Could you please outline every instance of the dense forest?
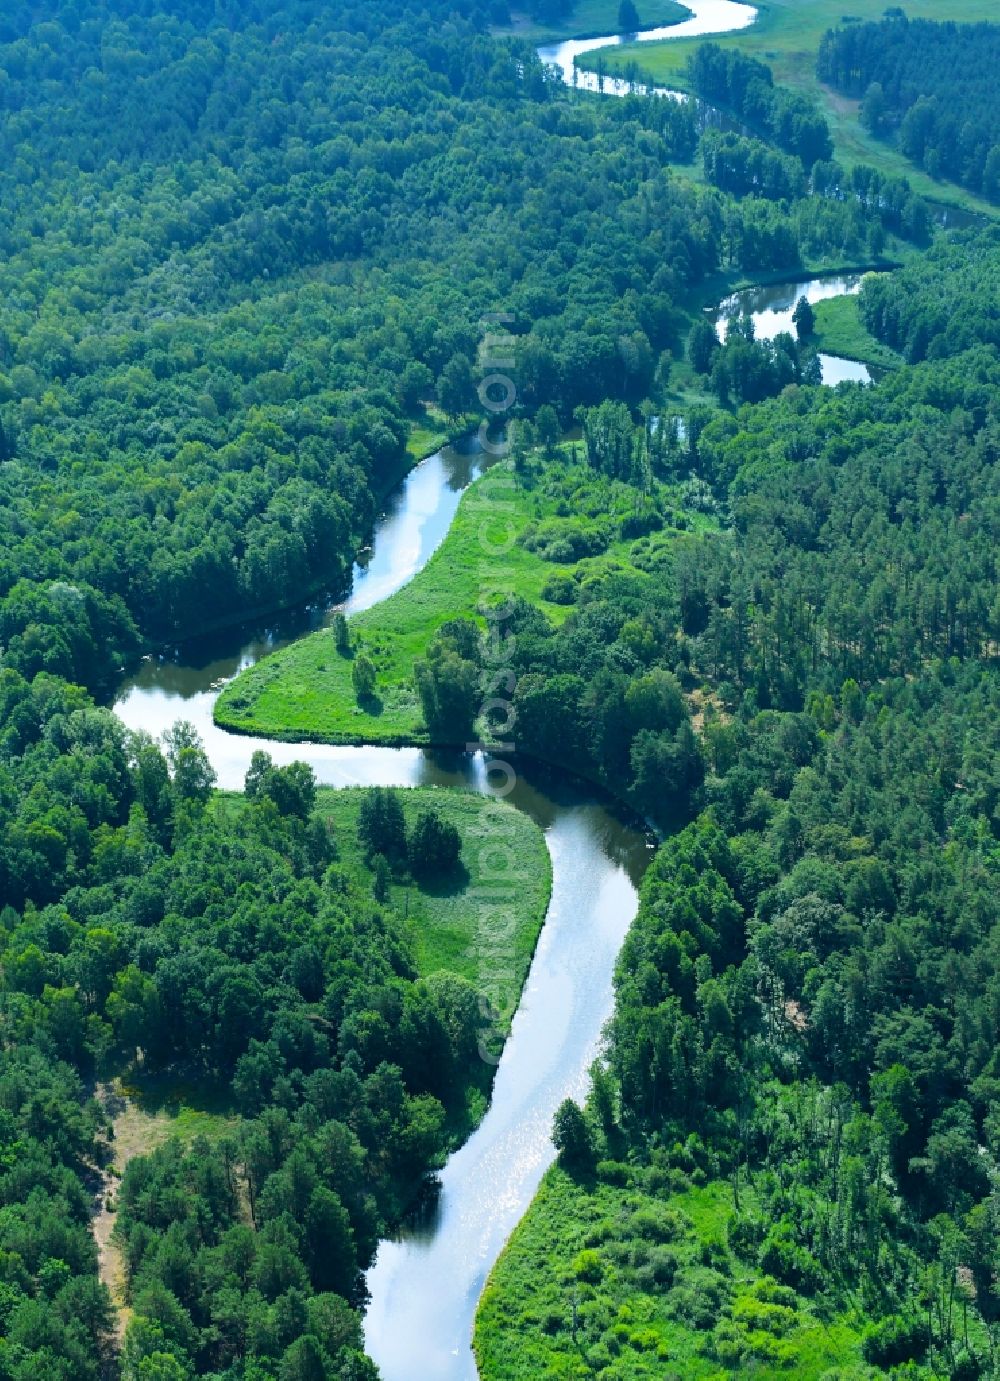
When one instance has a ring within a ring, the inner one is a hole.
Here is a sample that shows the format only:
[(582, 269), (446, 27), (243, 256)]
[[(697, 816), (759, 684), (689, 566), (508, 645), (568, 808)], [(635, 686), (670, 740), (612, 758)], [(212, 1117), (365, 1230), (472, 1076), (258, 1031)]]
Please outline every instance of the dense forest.
[[(476, 1346), (484, 1378), (534, 1377), (582, 1355), (595, 1374), (627, 1378), (654, 1374), (681, 1378), (755, 1367), (805, 1375), (994, 1376), (997, 1359), (997, 983), (997, 675), (997, 452), (1000, 365), (976, 287), (998, 264), (994, 231), (936, 250), (893, 287), (919, 311), (954, 273), (952, 311), (972, 339), (983, 320), (988, 343), (895, 373), (876, 388), (786, 389), (780, 398), (710, 419), (683, 456), (732, 512), (729, 538), (689, 536), (661, 555), (669, 597), (654, 603), (607, 590), (548, 636), (545, 672), (559, 692), (602, 638), (618, 665), (643, 646), (632, 689), (658, 675), (705, 707), (697, 763), (686, 779), (673, 774), (677, 750), (665, 725), (652, 741), (636, 733), (626, 774), (665, 821), (684, 792), (695, 819), (663, 844), (643, 884), (641, 909), (617, 963), (615, 1015), (585, 1110), (567, 1102), (555, 1120), (560, 1163), (496, 1271), (481, 1314)], [(562, 1245), (541, 1271), (538, 1248), (556, 1220)], [(585, 682), (570, 714), (586, 723)], [(615, 702), (606, 690), (594, 699), (606, 715)]]
[(106, 680), (138, 646), (181, 637), (343, 582), (380, 498), (409, 462), (407, 439), (426, 429), (428, 404), (455, 424), (477, 402), (473, 382), (482, 313), (501, 303), (513, 319), (527, 404), (552, 403), (563, 418), (610, 395), (641, 401), (664, 349), (679, 353), (685, 322), (679, 304), (718, 268), (757, 273), (819, 259), (880, 258), (891, 235), (923, 238), (927, 214), (904, 186), (873, 197), (828, 161), (814, 165), (814, 196), (782, 160), (821, 158), (829, 141), (814, 114), (769, 97), (779, 142), (794, 155), (760, 153), (765, 204), (731, 173), (732, 151), (704, 155), (718, 193), (672, 176), (670, 163), (695, 157), (699, 129), (693, 107), (643, 98), (603, 102), (567, 100), (527, 45), (487, 39), (474, 15), (428, 26), (405, 12), (295, 4), (279, 17), (236, 4), (222, 21), (210, 6), (158, 11), (124, 3), (111, 11), (80, 6), (12, 33), (0, 51), (5, 136), (16, 155), (1, 168), (0, 481), (4, 542), (0, 576), (0, 620), (12, 666)]
[(870, 275), (864, 280), (858, 306), (866, 328), (877, 338), (901, 352), (909, 362), (942, 359), (962, 352), (979, 342), (1000, 347), (1000, 322), (997, 311), (1000, 234), (995, 228), (982, 233), (966, 232), (937, 244), (918, 259), (892, 275)]
[[(568, 91), (525, 41), (489, 33), (511, 17), (502, 2), (44, 0), (5, 6), (0, 31), (0, 1379), (92, 1381), (376, 1381), (362, 1345), (363, 1271), (434, 1171), (483, 1114), (504, 1023), (466, 973), (433, 961), (397, 896), (462, 874), (463, 836), (446, 813), (373, 788), (347, 830), (324, 805), (310, 769), (255, 754), (240, 795), (219, 794), (204, 746), (183, 722), (159, 741), (128, 731), (100, 700), (139, 652), (344, 586), (384, 495), (434, 439), (478, 423), (484, 313), (508, 312), (521, 409), (511, 426), (512, 470), (528, 513), (517, 547), (546, 567), (538, 601), (514, 600), (509, 625), (518, 749), (601, 782), (664, 833), (615, 976), (616, 1008), (586, 1106), (563, 1105), (554, 1132), (561, 1160), (491, 1285), (480, 1335), (484, 1379), (583, 1374), (708, 1376), (754, 1367), (810, 1376), (799, 1341), (825, 1328), (844, 1376), (986, 1377), (996, 1372), (1000, 1116), (997, 948), (1000, 367), (995, 306), (1000, 250), (995, 229), (931, 240), (929, 210), (903, 179), (834, 161), (827, 121), (758, 61), (706, 44), (691, 63), (691, 85), (740, 124), (707, 127), (694, 103)], [(923, 166), (993, 197), (1000, 174), (991, 25), (972, 30), (895, 19), (830, 35), (820, 71)], [(766, 342), (738, 319), (722, 344), (700, 310), (731, 279), (833, 263), (884, 263), (899, 250), (907, 266), (865, 279), (860, 319), (907, 363), (874, 388), (821, 389), (809, 325)], [(408, 691), (430, 729), (471, 737), (489, 670), (480, 610), (456, 610), (421, 650)], [(195, 1135), (140, 1148), (116, 1184), (107, 1088), (121, 1077), (147, 1087), (193, 1087), (220, 1112)], [(115, 1215), (128, 1328), (99, 1277), (94, 1203)], [(545, 1260), (519, 1276), (519, 1253), (555, 1203)], [(983, 81), (956, 88), (972, 42)], [(535, 18), (565, 20), (566, 5), (538, 0)]]
[(935, 178), (949, 178), (994, 202), (1000, 201), (1000, 93), (995, 76), (1000, 59), (1000, 24), (961, 24), (909, 18), (895, 6), (884, 19), (873, 23), (846, 23), (824, 35), (817, 58), (817, 77), (843, 93), (861, 99), (860, 119), (875, 135), (894, 138), (902, 152)]
[[(1, 1084), (5, 1153), (0, 1180), (0, 1241), (4, 1266), (2, 1368), (9, 1377), (101, 1377), (112, 1339), (112, 1318), (88, 1224), (95, 1174), (110, 1156), (105, 1115), (92, 1095), (95, 1079), (130, 1069), (144, 1080), (181, 1077), (218, 1093), (237, 1115), (216, 1141), (172, 1142), (150, 1157), (132, 1161), (121, 1184), (119, 1221), (132, 1317), (123, 1358), (127, 1376), (166, 1377), (224, 1373), (237, 1362), (255, 1376), (334, 1375), (354, 1357), (355, 1377), (374, 1375), (359, 1352), (358, 1274), (426, 1171), (460, 1135), (489, 1078), (476, 1048), (489, 1033), (477, 992), (463, 976), (438, 972), (422, 978), (400, 912), (357, 884), (339, 860), (344, 845), (317, 810), (313, 775), (301, 764), (279, 769), (258, 753), (247, 776), (245, 805), (234, 811), (213, 794), (213, 771), (190, 731), (178, 725), (166, 749), (127, 731), (82, 692), (42, 673), (30, 685), (11, 669), (0, 672), (3, 701), (2, 953), (5, 1056)], [(429, 866), (445, 877), (461, 844), (452, 827), (428, 814), (407, 821), (395, 795), (376, 792), (358, 822), (360, 846), (392, 875)]]

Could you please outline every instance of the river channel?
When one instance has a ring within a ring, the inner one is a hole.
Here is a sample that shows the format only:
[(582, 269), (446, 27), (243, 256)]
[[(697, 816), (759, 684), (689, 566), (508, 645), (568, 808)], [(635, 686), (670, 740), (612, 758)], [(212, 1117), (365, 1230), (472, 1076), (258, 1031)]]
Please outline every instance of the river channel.
[[(517, 781), (507, 800), (543, 828), (554, 871), (549, 912), (497, 1073), (490, 1107), (477, 1132), (446, 1162), (432, 1206), (394, 1240), (383, 1241), (367, 1278), (371, 1300), (365, 1320), (366, 1344), (387, 1381), (475, 1381), (471, 1334), (477, 1301), (489, 1271), (554, 1156), (549, 1134), (553, 1113), (564, 1096), (581, 1096), (612, 1002), (611, 979), (615, 958), (637, 906), (637, 888), (653, 846), (643, 829), (597, 791), (565, 774), (519, 763)], [(419, 572), (448, 531), (462, 494), (485, 464), (474, 443), (441, 451), (415, 467), (391, 497), (357, 566), (347, 600), (331, 594), (249, 631), (225, 633), (144, 662), (120, 687), (114, 709), (128, 727), (158, 735), (179, 718), (193, 722), (205, 744), (220, 786), (239, 789), (254, 749), (265, 748), (278, 763), (304, 759), (325, 785), (420, 785), (490, 792), (492, 779), (482, 754), (286, 743), (227, 734), (213, 723), (213, 704), (224, 682), (284, 644), (327, 622), (337, 606), (353, 613), (383, 600)], [(730, 316), (750, 311), (762, 339), (788, 327), (793, 302), (856, 289), (857, 279), (840, 277), (754, 289), (723, 302), (716, 313), (721, 335)], [(745, 26), (756, 12), (727, 0), (693, 0), (691, 20), (641, 37), (674, 37)], [(824, 358), (824, 382), (868, 377), (863, 368)], [(602, 45), (600, 40), (586, 40), (579, 52)]]

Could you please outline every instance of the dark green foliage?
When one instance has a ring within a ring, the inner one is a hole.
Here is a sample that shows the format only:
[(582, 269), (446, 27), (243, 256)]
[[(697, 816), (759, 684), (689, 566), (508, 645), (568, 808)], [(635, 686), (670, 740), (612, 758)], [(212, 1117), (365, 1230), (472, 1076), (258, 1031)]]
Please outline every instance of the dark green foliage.
[(560, 1105), (555, 1115), (553, 1127), (553, 1142), (559, 1154), (561, 1164), (569, 1171), (585, 1172), (593, 1168), (595, 1147), (594, 1135), (585, 1115), (577, 1103), (570, 1099), (565, 1099)]
[(441, 626), (427, 650), (426, 657), (415, 664), (414, 675), (426, 725), (435, 741), (463, 746), (474, 738), (476, 718), (483, 700), (480, 684), (479, 658), (479, 630), (471, 620), (454, 619)]
[[(358, 889), (336, 865), (334, 842), (313, 813), (315, 782), (304, 764), (276, 767), (265, 752), (253, 755), (244, 803), (212, 801), (206, 757), (190, 726), (176, 726), (165, 757), (75, 690), (41, 674), (31, 686), (5, 669), (1, 768), (7, 817), (3, 832), (4, 891), (15, 902), (0, 913), (5, 1031), (11, 1046), (0, 1082), (0, 1138), (17, 1152), (0, 1160), (0, 1247), (9, 1255), (4, 1336), (25, 1349), (26, 1367), (43, 1351), (66, 1361), (60, 1376), (98, 1379), (112, 1324), (106, 1295), (97, 1283), (84, 1174), (106, 1154), (96, 1140), (103, 1123), (79, 1079), (112, 1068), (168, 1080), (180, 1076), (231, 1097), (244, 1119), (221, 1144), (171, 1142), (151, 1156), (132, 1159), (121, 1187), (119, 1226), (133, 1317), (126, 1351), (130, 1366), (155, 1359), (163, 1375), (215, 1374), (256, 1358), (268, 1376), (316, 1363), (326, 1375), (366, 1374), (357, 1317), (347, 1304), (382, 1232), (398, 1218), (424, 1171), (444, 1154), (449, 1120), (464, 1117), (467, 1090), (486, 1078), (476, 1053), (483, 1022), (473, 986), (447, 973), (421, 983), (401, 918)], [(372, 791), (359, 815), (367, 846), (406, 862), (406, 837), (398, 793)], [(456, 832), (432, 816), (413, 830), (430, 867), (445, 869), (458, 855)]]
[(979, 232), (964, 232), (934, 245), (924, 256), (892, 275), (868, 276), (863, 283), (858, 307), (863, 323), (874, 336), (898, 350), (910, 362), (941, 359), (963, 352), (978, 343), (1000, 345), (1000, 322), (996, 310), (1000, 264), (1000, 233), (993, 227)]
[(833, 146), (826, 120), (807, 98), (796, 92), (774, 86), (771, 71), (766, 65), (731, 48), (708, 42), (697, 46), (688, 63), (688, 74), (695, 91), (710, 103), (716, 103), (732, 111), (748, 124), (798, 159), (807, 171), (817, 162), (831, 158)]
[[(730, 1369), (793, 1370), (810, 1328), (823, 1329), (845, 1364), (903, 1368), (914, 1377), (990, 1375), (997, 1317), (996, 1174), (1000, 1120), (995, 1054), (997, 1042), (1000, 695), (996, 507), (999, 368), (992, 342), (956, 357), (904, 368), (876, 388), (788, 389), (779, 399), (701, 422), (694, 449), (701, 473), (729, 502), (733, 530), (677, 544), (670, 565), (677, 613), (660, 608), (664, 627), (681, 626), (678, 683), (710, 702), (704, 727), (705, 781), (689, 798), (707, 809), (661, 845), (643, 880), (640, 907), (616, 964), (614, 1012), (586, 1111), (560, 1109), (559, 1144), (593, 1141), (568, 1234), (588, 1234), (574, 1267), (584, 1301), (574, 1330), (554, 1312), (544, 1362), (610, 1353), (604, 1327), (622, 1315), (649, 1323), (640, 1352), (681, 1327), (702, 1337), (695, 1354)], [(699, 1271), (643, 1255), (623, 1204), (637, 1191), (728, 1207), (724, 1244), (708, 1222), (699, 1224)], [(966, 240), (974, 266), (954, 246), (930, 255), (924, 272), (954, 304), (996, 268), (993, 237)], [(571, 713), (585, 723), (587, 682), (608, 686), (578, 652)], [(609, 611), (595, 599), (567, 621), (557, 638), (573, 638), (575, 619)], [(662, 668), (671, 639), (649, 645), (644, 665)], [(518, 1330), (512, 1315), (492, 1316), (500, 1341)], [(899, 291), (919, 302), (920, 268)], [(539, 1277), (524, 1311), (549, 1291)], [(552, 707), (571, 690), (551, 679)], [(537, 650), (540, 637), (524, 617), (524, 638)], [(633, 689), (654, 673), (632, 668)], [(518, 1239), (507, 1257), (517, 1281)]]
[(813, 334), (815, 326), (815, 315), (811, 305), (806, 297), (802, 296), (797, 301), (792, 318), (799, 340), (805, 339)]
[(407, 847), (405, 821), (399, 793), (388, 788), (373, 787), (366, 791), (358, 815), (358, 837), (367, 858), (371, 860), (380, 855), (390, 862), (398, 863), (405, 860)]
[(410, 869), (415, 878), (433, 881), (446, 879), (455, 869), (459, 861), (461, 852), (461, 838), (457, 829), (433, 810), (426, 810), (419, 813), (407, 836), (407, 856)]
[(901, 151), (935, 177), (950, 178), (993, 201), (1000, 201), (1000, 92), (995, 76), (1000, 60), (1000, 25), (941, 23), (925, 19), (908, 20), (901, 12), (878, 22), (848, 25), (825, 34), (816, 60), (819, 79), (852, 96), (863, 97), (861, 116), (874, 133), (895, 134)]
[(776, 152), (760, 140), (744, 137), (734, 132), (709, 130), (702, 139), (702, 156), (706, 179), (717, 187), (738, 197), (752, 195), (771, 200), (788, 200), (802, 196), (805, 190), (805, 176), (800, 162), (796, 158)]
[(332, 624), (332, 633), (338, 653), (342, 656), (348, 655), (351, 649), (350, 633), (347, 620), (343, 612), (339, 610), (334, 613)]
[(621, 32), (632, 33), (639, 31), (642, 26), (638, 11), (633, 0), (620, 0), (618, 12), (618, 27)]
[(781, 333), (772, 340), (760, 341), (753, 340), (752, 323), (738, 319), (730, 325), (725, 344), (714, 355), (711, 376), (712, 387), (722, 405), (758, 402), (781, 392), (787, 385), (804, 381), (804, 373), (808, 360), (796, 347), (794, 339), (788, 333)]
[(351, 670), (353, 690), (359, 704), (364, 704), (372, 699), (375, 693), (377, 681), (376, 668), (370, 657), (360, 651), (354, 659)]
[(709, 373), (713, 358), (719, 347), (719, 340), (714, 325), (704, 317), (699, 317), (692, 326), (687, 339), (687, 348), (688, 358), (693, 369), (700, 373)]

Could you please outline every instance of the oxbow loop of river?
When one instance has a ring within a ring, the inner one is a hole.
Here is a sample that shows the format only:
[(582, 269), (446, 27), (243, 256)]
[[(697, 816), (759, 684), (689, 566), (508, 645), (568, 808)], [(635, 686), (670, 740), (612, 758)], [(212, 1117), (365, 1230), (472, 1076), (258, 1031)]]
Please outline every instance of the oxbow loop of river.
[[(370, 1301), (365, 1322), (366, 1344), (387, 1381), (475, 1381), (471, 1342), (476, 1305), (491, 1266), (523, 1213), (554, 1153), (550, 1138), (553, 1113), (565, 1096), (580, 1097), (611, 1006), (613, 963), (637, 906), (637, 886), (650, 855), (651, 842), (598, 793), (561, 774), (522, 766), (509, 800), (544, 829), (553, 867), (553, 891), (549, 912), (498, 1070), (489, 1110), (475, 1135), (446, 1163), (434, 1207), (395, 1240), (382, 1242), (368, 1278)], [(263, 747), (279, 764), (304, 759), (324, 785), (428, 785), (488, 792), (488, 765), (480, 754), (286, 743), (227, 734), (213, 722), (214, 701), (223, 682), (278, 647), (327, 621), (336, 606), (355, 612), (385, 598), (417, 574), (444, 538), (464, 490), (486, 465), (475, 442), (443, 450), (417, 466), (394, 493), (358, 566), (347, 601), (321, 600), (280, 616), (254, 635), (220, 634), (161, 659), (149, 659), (119, 689), (115, 710), (128, 727), (158, 735), (179, 719), (191, 720), (203, 739), (221, 787), (240, 788), (253, 751)], [(750, 312), (761, 339), (789, 328), (792, 306), (802, 294), (811, 301), (856, 288), (858, 279), (840, 277), (748, 290), (722, 302), (716, 313), (721, 335), (731, 315)]]
[[(537, 51), (542, 63), (559, 67), (564, 81), (581, 89), (622, 96), (632, 90), (628, 81), (582, 70), (576, 66), (576, 59), (586, 53), (627, 43), (638, 43), (679, 38), (702, 37), (740, 30), (749, 26), (756, 19), (757, 11), (753, 6), (732, 0), (682, 0), (691, 13), (689, 17), (675, 24), (628, 34), (619, 34), (587, 39), (575, 39), (540, 46)], [(654, 87), (655, 94), (682, 98), (682, 93)]]
[[(740, 291), (723, 300), (712, 315), (721, 341), (725, 341), (729, 324), (735, 317), (749, 315), (753, 321), (756, 339), (771, 340), (783, 331), (795, 335), (793, 314), (796, 303), (803, 296), (811, 305), (836, 296), (859, 293), (862, 275), (856, 274), (834, 275), (793, 282), (778, 283)], [(833, 386), (844, 381), (871, 382), (872, 376), (866, 364), (832, 355), (819, 353), (823, 384)]]
[[(383, 1242), (368, 1278), (371, 1302), (366, 1321), (366, 1343), (387, 1381), (465, 1381), (476, 1376), (470, 1342), (476, 1304), (490, 1267), (530, 1200), (554, 1153), (549, 1134), (555, 1109), (566, 1096), (580, 1097), (612, 1002), (611, 980), (615, 958), (637, 907), (637, 885), (649, 857), (650, 841), (596, 792), (560, 774), (520, 765), (508, 802), (528, 814), (544, 830), (553, 866), (553, 892), (546, 921), (496, 1077), (489, 1111), (474, 1136), (448, 1160), (433, 1210), (395, 1241)], [(250, 638), (217, 636), (202, 648), (147, 662), (121, 687), (115, 710), (128, 727), (158, 735), (180, 718), (191, 721), (202, 736), (221, 787), (240, 788), (253, 751), (265, 748), (277, 762), (307, 761), (322, 784), (428, 786), (490, 792), (488, 764), (481, 754), (286, 743), (228, 734), (213, 723), (213, 704), (224, 680), (294, 637), (322, 624), (330, 611), (307, 608), (277, 620), (276, 626)], [(366, 563), (357, 567), (347, 610), (367, 608), (407, 582), (426, 562), (446, 534), (462, 491), (481, 470), (482, 458), (473, 445), (460, 452), (449, 447), (416, 467), (401, 485), (376, 529)]]

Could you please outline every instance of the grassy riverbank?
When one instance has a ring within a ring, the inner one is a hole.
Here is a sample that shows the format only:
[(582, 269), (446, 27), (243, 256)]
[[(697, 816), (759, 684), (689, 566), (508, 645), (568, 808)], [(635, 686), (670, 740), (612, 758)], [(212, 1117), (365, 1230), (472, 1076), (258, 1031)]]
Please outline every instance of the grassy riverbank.
[[(215, 705), (215, 720), (230, 730), (274, 737), (339, 743), (424, 744), (430, 742), (414, 683), (413, 670), (437, 629), (450, 618), (476, 616), (481, 602), (495, 592), (512, 592), (538, 605), (553, 623), (565, 619), (570, 607), (547, 598), (554, 576), (591, 579), (613, 562), (628, 563), (631, 543), (612, 541), (599, 553), (571, 563), (548, 561), (516, 540), (499, 555), (490, 552), (513, 536), (523, 537), (531, 523), (561, 520), (561, 514), (579, 511), (580, 496), (596, 479), (586, 466), (547, 464), (545, 485), (520, 483), (506, 464), (481, 477), (464, 496), (446, 539), (421, 571), (395, 595), (350, 619), (351, 652), (340, 654), (327, 628), (300, 640), (245, 671), (224, 690)], [(377, 675), (376, 696), (359, 706), (352, 684), (353, 658), (362, 652), (374, 662)], [(634, 494), (625, 490), (622, 501), (634, 504)], [(610, 510), (602, 515), (613, 522), (616, 515)]]
[[(542, 832), (527, 815), (494, 798), (451, 789), (413, 788), (400, 792), (408, 826), (420, 810), (432, 808), (458, 829), (462, 839), (462, 862), (453, 876), (422, 884), (407, 875), (393, 877), (389, 901), (404, 914), (422, 977), (443, 970), (462, 976), (478, 986), (500, 974), (507, 976), (515, 1001), (522, 988), (548, 907), (552, 881), (551, 863)], [(341, 864), (362, 886), (371, 887), (374, 879), (357, 839), (357, 822), (363, 789), (319, 789), (316, 812), (334, 828)], [(514, 861), (509, 881), (508, 911), (503, 905), (503, 885), (495, 879), (499, 857)], [(508, 1031), (514, 1008), (501, 1013), (504, 1031)]]
[(844, 295), (822, 301), (814, 305), (815, 331), (814, 337), (817, 348), (821, 351), (886, 369), (896, 368), (904, 362), (899, 354), (870, 335), (860, 319), (857, 295)]
[[(405, 918), (421, 978), (445, 970), (476, 984), (498, 972), (509, 973), (513, 987), (520, 992), (548, 907), (552, 883), (551, 862), (541, 829), (526, 815), (495, 798), (461, 790), (416, 787), (399, 790), (408, 828), (421, 810), (431, 808), (458, 830), (462, 841), (461, 862), (453, 874), (433, 882), (419, 882), (406, 870), (397, 870), (391, 879), (389, 901)], [(357, 838), (357, 823), (365, 789), (319, 787), (314, 811), (334, 833), (339, 864), (366, 892), (372, 889), (375, 878)], [(502, 900), (503, 887), (496, 879), (498, 853), (517, 862), (511, 888), (517, 904), (514, 928), (507, 932), (499, 923), (498, 894)], [(236, 792), (219, 792), (220, 809), (232, 817), (244, 808), (245, 796)], [(505, 1030), (513, 1012), (503, 1013)], [(486, 887), (485, 871), (490, 871), (491, 888)]]
[[(464, 496), (446, 540), (415, 578), (390, 598), (350, 619), (352, 655), (340, 655), (328, 629), (301, 639), (240, 675), (221, 695), (215, 706), (216, 721), (236, 731), (346, 743), (426, 743), (428, 739), (413, 681), (413, 667), (439, 626), (452, 617), (474, 614), (486, 583), (501, 580), (525, 597), (538, 601), (552, 568), (535, 555), (515, 545), (500, 558), (486, 559), (480, 539), (482, 528), (490, 542), (500, 543), (507, 525), (483, 514), (490, 502), (513, 502), (512, 523), (521, 531), (532, 516), (531, 494), (520, 487), (511, 490), (508, 470), (499, 468), (484, 475)], [(374, 662), (378, 676), (376, 697), (360, 707), (352, 686), (352, 658), (363, 651)], [(557, 617), (564, 611), (545, 605), (550, 616)]]
[[(563, 21), (550, 24), (540, 23), (514, 8), (512, 25), (494, 28), (496, 35), (515, 35), (540, 44), (578, 38), (601, 37), (618, 31), (619, 0), (578, 0), (571, 14)], [(637, 7), (641, 29), (659, 27), (680, 22), (689, 17), (690, 9), (674, 0), (638, 0)]]
[[(846, 12), (858, 20), (881, 20), (885, 10), (884, 0), (858, 0), (846, 10), (835, 0), (771, 0), (758, 6), (758, 18), (750, 27), (726, 36), (710, 36), (711, 41), (734, 47), (770, 65), (777, 83), (806, 92), (818, 101), (829, 123), (835, 144), (835, 157), (848, 168), (859, 162), (872, 164), (892, 176), (906, 176), (921, 195), (993, 217), (998, 209), (955, 184), (934, 181), (887, 142), (875, 138), (862, 128), (857, 118), (857, 104), (820, 85), (815, 75), (815, 60), (821, 38), (827, 29), (838, 26)], [(684, 70), (690, 53), (705, 39), (681, 38), (652, 43), (629, 44), (580, 57), (580, 65), (594, 71), (601, 65), (608, 75), (621, 74), (630, 63), (639, 65), (645, 78), (657, 85), (689, 90)], [(973, 22), (995, 19), (995, 0), (952, 0), (944, 17), (938, 0), (912, 0), (904, 6), (909, 17)]]
[(722, 1182), (679, 1186), (676, 1192), (644, 1187), (639, 1176), (621, 1164), (613, 1182), (578, 1183), (557, 1167), (552, 1168), (493, 1270), (477, 1312), (474, 1343), (481, 1381), (533, 1381), (537, 1378), (612, 1375), (626, 1381), (655, 1376), (662, 1381), (716, 1381), (739, 1370), (759, 1376), (787, 1375), (799, 1381), (818, 1381), (824, 1376), (853, 1381), (871, 1373), (861, 1360), (861, 1335), (847, 1320), (822, 1318), (803, 1297), (767, 1278), (733, 1251), (727, 1238), (734, 1215), (732, 1187)]

